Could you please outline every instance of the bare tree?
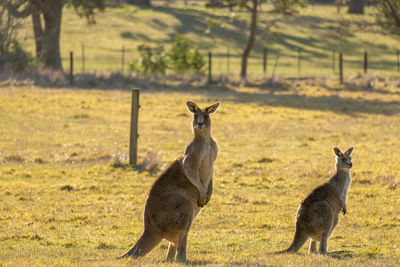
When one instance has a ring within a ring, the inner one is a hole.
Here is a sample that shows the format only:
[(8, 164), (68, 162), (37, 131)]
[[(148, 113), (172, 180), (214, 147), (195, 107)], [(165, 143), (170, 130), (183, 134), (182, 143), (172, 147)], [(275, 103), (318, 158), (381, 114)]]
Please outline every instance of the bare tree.
[[(248, 58), (256, 40), (256, 36), (258, 21), (258, 14), (261, 9), (260, 5), (266, 1), (264, 0), (209, 0), (206, 5), (207, 7), (211, 7), (228, 8), (232, 10), (237, 7), (246, 10), (250, 12), (250, 24), (249, 31), (246, 44), (243, 51), (242, 56), (241, 63), (240, 80), (243, 85), (248, 83), (247, 78), (247, 72)], [(278, 2), (285, 2), (285, 4), (281, 4), (278, 6), (283, 7), (282, 13), (287, 14), (292, 12), (287, 12), (289, 9), (294, 10), (298, 7), (304, 6), (306, 0), (293, 0), (289, 1), (283, 0), (275, 0), (274, 3), (278, 4)]]
[(247, 10), (251, 13), (250, 24), (250, 29), (245, 48), (244, 48), (241, 61), (241, 67), (240, 76), (241, 84), (247, 84), (247, 68), (248, 58), (253, 47), (255, 42), (256, 37), (257, 25), (257, 17), (259, 10), (259, 4), (264, 0), (211, 0), (206, 3), (206, 7), (219, 8), (229, 8), (232, 12), (235, 7)]
[(241, 84), (247, 84), (247, 64), (249, 55), (251, 50), (252, 50), (255, 40), (257, 28), (257, 20), (258, 8), (259, 0), (251, 0), (252, 4), (251, 6), (247, 5), (247, 2), (244, 6), (251, 12), (250, 30), (246, 45), (242, 55), (241, 68), (240, 78), (241, 80)]
[(20, 24), (10, 13), (7, 7), (0, 6), (0, 71), (4, 70), (6, 58), (9, 53), (11, 46), (16, 42), (16, 38), (17, 30), (20, 26)]

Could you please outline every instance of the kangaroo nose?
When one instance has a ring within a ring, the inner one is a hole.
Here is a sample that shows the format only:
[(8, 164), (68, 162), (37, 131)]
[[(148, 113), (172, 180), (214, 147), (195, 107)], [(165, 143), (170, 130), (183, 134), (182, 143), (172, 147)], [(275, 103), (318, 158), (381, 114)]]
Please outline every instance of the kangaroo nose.
[(199, 122), (198, 125), (200, 127), (201, 127), (205, 124), (203, 122)]
[(352, 163), (349, 163), (349, 167), (351, 168), (352, 167)]

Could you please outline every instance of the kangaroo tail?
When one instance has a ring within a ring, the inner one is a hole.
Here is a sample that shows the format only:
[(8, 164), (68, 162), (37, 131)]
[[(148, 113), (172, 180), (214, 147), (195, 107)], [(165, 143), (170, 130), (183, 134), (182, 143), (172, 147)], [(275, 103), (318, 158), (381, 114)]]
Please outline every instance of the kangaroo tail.
[(303, 245), (306, 241), (307, 241), (308, 237), (304, 232), (300, 230), (296, 227), (296, 230), (294, 238), (292, 243), (287, 249), (280, 251), (274, 253), (278, 254), (287, 253), (297, 252)]
[(116, 259), (126, 258), (128, 257), (137, 258), (143, 256), (152, 250), (162, 239), (162, 237), (155, 231), (149, 231), (145, 229), (142, 235), (133, 247), (126, 252), (126, 253)]

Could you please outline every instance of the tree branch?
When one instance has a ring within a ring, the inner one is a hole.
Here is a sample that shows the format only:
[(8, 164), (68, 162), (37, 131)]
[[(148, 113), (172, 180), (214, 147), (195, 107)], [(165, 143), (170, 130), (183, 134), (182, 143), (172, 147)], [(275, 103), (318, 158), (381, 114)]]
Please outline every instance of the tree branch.
[(18, 9), (27, 1), (20, 1), (14, 4), (11, 3), (11, 1), (4, 0), (0, 0), (0, 5), (5, 6), (6, 6), (11, 15), (17, 18), (24, 18), (28, 17), (31, 13), (32, 11), (31, 7), (32, 7), (30, 0), (27, 5), (24, 9), (20, 11)]
[(399, 16), (398, 16), (396, 11), (392, 4), (389, 0), (386, 0), (386, 2), (389, 7), (391, 11), (392, 17), (397, 25), (399, 28), (400, 26), (400, 20)]

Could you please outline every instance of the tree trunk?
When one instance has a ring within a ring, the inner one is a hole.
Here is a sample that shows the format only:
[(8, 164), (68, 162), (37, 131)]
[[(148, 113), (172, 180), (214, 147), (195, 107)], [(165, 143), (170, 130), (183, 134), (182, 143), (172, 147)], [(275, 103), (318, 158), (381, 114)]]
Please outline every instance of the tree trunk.
[(128, 3), (131, 4), (136, 5), (147, 6), (151, 6), (151, 1), (149, 0), (128, 0)]
[(49, 68), (57, 70), (62, 70), (62, 66), (61, 61), (59, 44), (60, 40), (60, 33), (62, 12), (63, 0), (52, 0), (54, 1), (49, 1), (47, 5), (49, 7), (45, 10), (42, 10), (44, 19), (44, 30), (41, 42), (41, 49), (39, 61), (43, 63), (45, 68)]
[(241, 71), (240, 77), (241, 79), (241, 83), (243, 84), (247, 84), (247, 65), (248, 57), (252, 48), (254, 44), (257, 26), (257, 13), (258, 9), (257, 4), (258, 6), (258, 0), (252, 0), (253, 5), (251, 9), (251, 23), (250, 32), (246, 47), (245, 48), (242, 56)]
[(41, 56), (42, 48), (42, 44), (43, 30), (41, 22), (40, 11), (36, 5), (32, 5), (32, 21), (34, 34), (36, 50), (36, 57), (39, 59)]
[(364, 10), (365, 0), (350, 0), (349, 3), (348, 9), (348, 13), (353, 14), (364, 14)]

